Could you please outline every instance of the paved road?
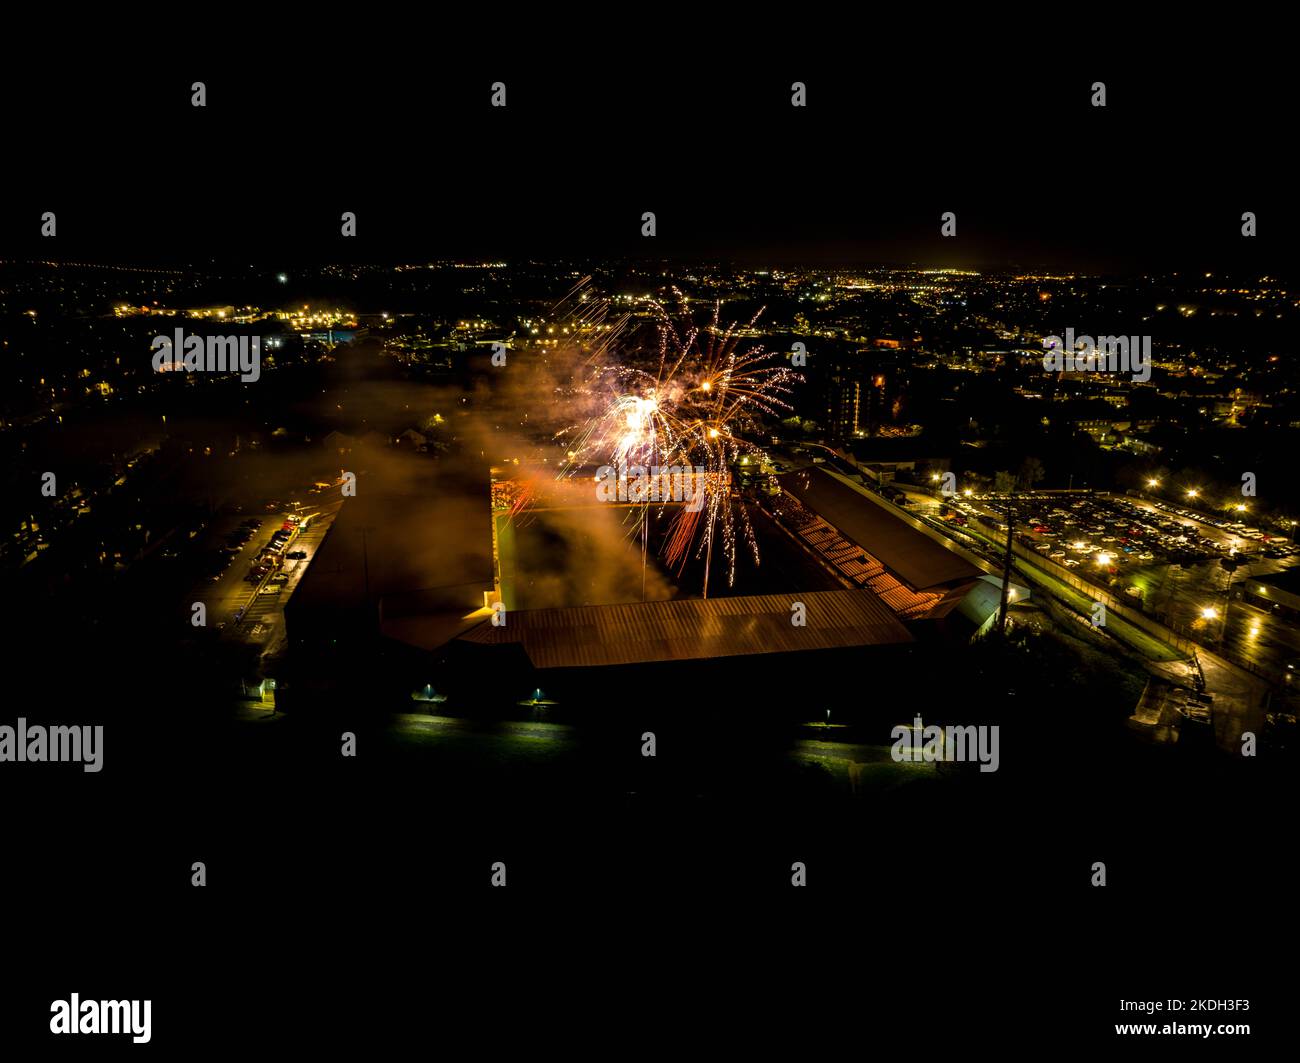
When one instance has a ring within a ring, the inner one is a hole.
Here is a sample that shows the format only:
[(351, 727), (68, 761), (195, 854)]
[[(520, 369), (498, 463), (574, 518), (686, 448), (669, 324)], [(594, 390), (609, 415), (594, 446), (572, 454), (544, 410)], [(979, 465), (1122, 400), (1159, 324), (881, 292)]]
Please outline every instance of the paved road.
[[(1279, 560), (1250, 556), (1230, 575), (1215, 559), (1186, 567), (1161, 561), (1145, 563), (1133, 560), (1124, 566), (1122, 586), (1110, 589), (1113, 594), (1132, 584), (1143, 589), (1147, 613), (1201, 643), (1221, 649), (1280, 677), (1288, 663), (1300, 656), (1300, 625), (1228, 597), (1229, 581), (1236, 585), (1246, 578), (1281, 571), (1300, 562), (1294, 558)], [(940, 500), (920, 489), (905, 488), (915, 514), (930, 518), (956, 541), (967, 543), (962, 530), (938, 519)], [(1258, 548), (1256, 544), (1206, 524), (1198, 524), (1201, 533), (1232, 546)], [(976, 497), (961, 500), (996, 521), (1000, 516), (985, 508)], [(1170, 518), (1140, 499), (1128, 499), (1155, 516)], [(1075, 575), (1085, 579), (1091, 573), (1086, 565), (1073, 569)], [(1217, 615), (1206, 619), (1204, 610), (1213, 608)]]
[[(311, 517), (307, 527), (299, 531), (285, 548), (285, 552), (305, 551), (306, 559), (284, 561), (281, 571), (290, 577), (278, 593), (261, 593), (262, 588), (273, 585), (264, 580), (259, 586), (241, 581), (242, 591), (227, 614), (220, 618), (229, 621), (223, 633), (229, 638), (261, 645), (263, 656), (273, 656), (282, 647), (285, 637), (284, 608), (315, 556), (316, 551), (342, 506), (341, 500), (317, 507), (304, 507), (303, 514)], [(235, 612), (240, 608), (244, 610), (241, 621), (234, 622)], [(280, 527), (280, 522), (274, 522), (272, 532)]]

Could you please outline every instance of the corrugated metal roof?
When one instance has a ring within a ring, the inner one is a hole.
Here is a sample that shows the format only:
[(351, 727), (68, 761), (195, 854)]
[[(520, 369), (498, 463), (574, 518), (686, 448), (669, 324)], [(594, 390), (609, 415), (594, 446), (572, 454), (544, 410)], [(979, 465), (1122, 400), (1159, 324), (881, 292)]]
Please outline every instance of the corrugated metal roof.
[(298, 614), (317, 607), (356, 608), (369, 596), (390, 598), (386, 612), (400, 608), (403, 596), (414, 601), (422, 595), (449, 608), (462, 607), (462, 614), (482, 605), (484, 591), (493, 586), (492, 528), (486, 487), (468, 489), (449, 476), (445, 479), (430, 478), (428, 493), (413, 494), (371, 489), (345, 501), (287, 607)]
[[(486, 645), (520, 643), (536, 668), (599, 666), (908, 643), (913, 637), (876, 596), (866, 591), (836, 591), (686, 600), (510, 612), (501, 628), (486, 622), (459, 637), (463, 640)], [(806, 624), (798, 628), (791, 623), (793, 603), (804, 603)]]
[(833, 526), (847, 539), (858, 544), (914, 589), (920, 591), (978, 578), (983, 572), (959, 555), (897, 517), (871, 499), (817, 466), (779, 475), (781, 486)]

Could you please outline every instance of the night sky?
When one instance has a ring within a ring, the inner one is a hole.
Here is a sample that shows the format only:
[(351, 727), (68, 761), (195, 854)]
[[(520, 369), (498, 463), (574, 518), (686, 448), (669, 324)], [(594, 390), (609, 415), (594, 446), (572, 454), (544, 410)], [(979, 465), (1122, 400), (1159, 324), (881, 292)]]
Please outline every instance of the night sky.
[[(988, 51), (977, 64), (868, 50), (853, 64), (827, 64), (795, 54), (751, 60), (731, 50), (694, 67), (680, 58), (685, 41), (670, 55), (597, 53), (566, 61), (465, 56), (452, 47), (408, 62), (329, 55), (322, 72), (296, 52), (245, 68), (212, 61), (112, 69), (91, 64), (52, 81), (39, 106), (17, 115), (9, 136), (25, 146), (0, 225), (0, 247), (11, 257), (55, 257), (38, 232), (40, 210), (59, 212), (58, 258), (188, 262), (207, 257), (286, 262), (582, 255), (736, 260), (749, 265), (907, 264), (1121, 271), (1140, 269), (1286, 270), (1298, 227), (1288, 214), (1286, 165), (1277, 145), (1286, 128), (1281, 69), (1266, 62), (1233, 69), (1180, 57), (1137, 61), (1103, 51), (1099, 60), (1062, 63)], [(1239, 235), (1242, 210), (1256, 212), (1260, 235), (1248, 242)], [(358, 213), (358, 237), (341, 238), (338, 217), (346, 209)], [(190, 82), (207, 79), (208, 108), (190, 107)], [(640, 215), (657, 213), (659, 234), (653, 241), (640, 237)], [(939, 237), (939, 216), (957, 212), (957, 238)], [(790, 107), (790, 84), (807, 83), (808, 108)], [(507, 83), (507, 108), (489, 107), (490, 85)], [(1091, 83), (1107, 85), (1107, 108), (1091, 107)]]
[[(1176, 792), (1126, 761), (1078, 760), (1104, 714), (1056, 712), (1027, 680), (993, 690), (989, 673), (941, 669), (914, 675), (918, 706), (993, 704), (1032, 723), (1031, 787), (984, 805), (882, 791), (851, 807), (777, 797), (758, 803), (748, 782), (717, 801), (629, 793), (569, 808), (503, 792), (495, 801), (431, 800), (431, 773), (389, 770), (388, 752), (339, 767), (336, 718), (301, 714), (307, 739), (259, 738), (255, 756), (203, 709), (222, 694), (192, 680), (188, 658), (146, 640), (126, 600), (103, 626), (32, 626), (32, 607), (14, 599), (5, 722), (54, 709), (89, 719), (122, 707), (103, 775), (6, 775), (6, 958), (15, 978), (0, 993), (0, 1045), (29, 1040), (48, 1057), (50, 1002), (68, 996), (153, 1000), (161, 1049), (313, 1046), (461, 1045), (621, 1049), (654, 1040), (678, 1053), (704, 1028), (741, 1056), (782, 1036), (803, 1057), (903, 1046), (912, 1056), (949, 1037), (966, 1050), (1059, 1042), (1113, 1049), (1121, 999), (1249, 998), (1254, 1047), (1295, 1030), (1274, 969), (1294, 956), (1294, 791), (1188, 771)], [(541, 6), (539, 34), (509, 5), (484, 5), (472, 30), (438, 4), (381, 12), (366, 26), (351, 7), (307, 7), (278, 27), (268, 13), (174, 5), (157, 16), (111, 7), (112, 34), (80, 25), (94, 15), (67, 8), (44, 33), (8, 25), (0, 74), (0, 260), (236, 267), (242, 299), (279, 296), (273, 277), (337, 262), (629, 258), (795, 268), (907, 265), (1070, 272), (1207, 271), (1294, 279), (1300, 225), (1295, 192), (1294, 34), (1217, 9), (1179, 8), (1140, 40), (1095, 8), (977, 9), (978, 35), (941, 4), (919, 10), (912, 28), (872, 6), (758, 5), (727, 11), (725, 30), (655, 5)], [(1063, 705), (1082, 704), (1100, 668), (1050, 675)], [(300, 396), (266, 399), (262, 408), (222, 407), (219, 417), (292, 416)], [(340, 656), (331, 678), (378, 684), (385, 675)], [(715, 758), (740, 780), (750, 764), (729, 740)], [(506, 853), (511, 889), (488, 890), (485, 870)], [(1110, 861), (1110, 890), (1088, 886), (1091, 861)], [(210, 864), (211, 888), (190, 888), (190, 860)], [(809, 890), (788, 888), (793, 859), (810, 866)], [(880, 677), (866, 673), (853, 698), (882, 698)], [(1239, 1022), (1238, 1011), (1183, 1016), (1184, 1022)], [(58, 237), (40, 237), (41, 212), (57, 212)], [(190, 106), (192, 81), (207, 82), (208, 107)], [(358, 237), (340, 236), (341, 212), (358, 214)], [(790, 107), (793, 81), (807, 83), (808, 107)], [(957, 237), (940, 237), (942, 212), (957, 212)], [(657, 213), (658, 236), (640, 236), (642, 211)], [(488, 105), (496, 80), (507, 83), (508, 107)], [(1241, 237), (1242, 212), (1257, 214), (1259, 236)], [(1096, 80), (1106, 83), (1107, 107), (1089, 104)]]

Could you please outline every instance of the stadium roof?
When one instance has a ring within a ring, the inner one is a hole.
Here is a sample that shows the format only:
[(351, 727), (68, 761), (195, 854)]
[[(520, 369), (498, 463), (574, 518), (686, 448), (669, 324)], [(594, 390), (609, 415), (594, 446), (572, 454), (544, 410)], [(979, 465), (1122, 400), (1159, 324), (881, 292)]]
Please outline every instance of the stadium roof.
[(1300, 595), (1300, 569), (1295, 567), (1268, 574), (1250, 577), (1251, 582), (1273, 586), (1279, 590), (1291, 594)]
[(450, 481), (422, 494), (365, 490), (347, 500), (318, 548), (289, 606), (299, 614), (315, 607), (355, 608), (369, 597), (384, 599), (384, 616), (400, 616), (442, 607), (462, 615), (483, 606), (483, 591), (493, 587), (492, 532), (486, 483), (473, 490), (459, 490)]
[(915, 590), (937, 589), (982, 577), (983, 570), (891, 512), (867, 494), (823, 469), (814, 467), (779, 475), (783, 488), (832, 525), (846, 538), (859, 545)]
[[(820, 592), (667, 601), (510, 612), (506, 626), (494, 627), (488, 621), (460, 636), (460, 641), (485, 645), (521, 644), (533, 666), (540, 669), (618, 665), (910, 643), (914, 639), (883, 602), (869, 591), (844, 590)], [(807, 623), (800, 628), (791, 623), (794, 602), (804, 603)]]

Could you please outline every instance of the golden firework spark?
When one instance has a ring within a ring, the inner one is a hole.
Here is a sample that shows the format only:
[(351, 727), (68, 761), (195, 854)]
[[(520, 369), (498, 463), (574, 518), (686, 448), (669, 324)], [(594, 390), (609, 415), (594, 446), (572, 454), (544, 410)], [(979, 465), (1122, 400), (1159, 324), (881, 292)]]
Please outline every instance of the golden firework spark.
[[(744, 456), (762, 453), (745, 435), (758, 429), (762, 418), (791, 409), (786, 397), (801, 377), (760, 346), (741, 348), (741, 338), (753, 328), (762, 310), (742, 326), (720, 324), (721, 303), (715, 303), (709, 321), (701, 327), (692, 317), (680, 292), (674, 291), (680, 307), (675, 315), (657, 301), (649, 304), (655, 318), (656, 342), (648, 353), (625, 343), (605, 345), (598, 360), (593, 354), (587, 392), (605, 396), (602, 410), (577, 431), (561, 475), (598, 463), (620, 468), (686, 467), (695, 470), (693, 486), (704, 494), (702, 506), (681, 508), (675, 511), (663, 552), (668, 565), (680, 572), (690, 556), (706, 558), (705, 584), (707, 593), (708, 563), (716, 540), (727, 561), (728, 585), (734, 584), (738, 543), (743, 540), (758, 565), (759, 551), (747, 511), (733, 486), (731, 470)], [(626, 322), (621, 322), (617, 333), (621, 338)]]

